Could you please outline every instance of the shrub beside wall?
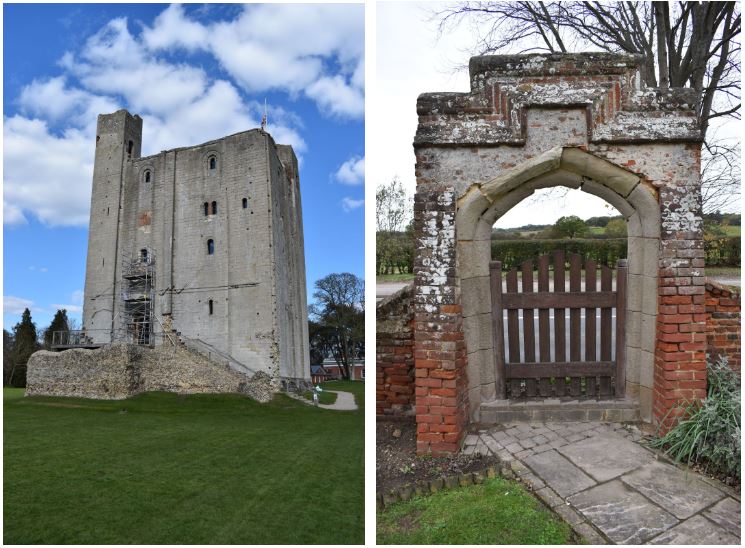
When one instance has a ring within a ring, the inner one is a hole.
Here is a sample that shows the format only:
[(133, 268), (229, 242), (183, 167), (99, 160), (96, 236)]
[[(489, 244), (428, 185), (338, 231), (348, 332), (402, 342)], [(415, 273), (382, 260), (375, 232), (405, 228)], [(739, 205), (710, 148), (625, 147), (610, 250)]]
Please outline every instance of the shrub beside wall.
[(706, 266), (740, 266), (741, 250), (741, 240), (740, 236), (735, 236), (731, 237), (705, 238), (704, 245), (706, 256)]
[(614, 239), (568, 239), (558, 240), (554, 239), (546, 240), (495, 240), (491, 242), (493, 260), (500, 260), (502, 264), (502, 269), (519, 268), (523, 261), (532, 260), (541, 255), (550, 253), (556, 250), (563, 250), (567, 258), (570, 253), (579, 253), (583, 258), (583, 262), (591, 258), (599, 264), (615, 267), (618, 259), (627, 258), (627, 238), (616, 238)]

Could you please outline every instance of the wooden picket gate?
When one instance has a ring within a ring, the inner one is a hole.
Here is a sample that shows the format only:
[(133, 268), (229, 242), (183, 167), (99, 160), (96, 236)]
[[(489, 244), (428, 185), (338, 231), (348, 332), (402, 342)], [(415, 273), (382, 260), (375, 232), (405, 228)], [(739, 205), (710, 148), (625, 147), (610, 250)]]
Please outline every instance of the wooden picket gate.
[[(605, 265), (601, 268), (599, 292), (597, 286), (597, 264), (589, 259), (585, 264), (585, 290), (582, 289), (581, 255), (569, 254), (569, 291), (566, 290), (565, 259), (563, 251), (554, 251), (553, 256), (553, 291), (549, 282), (549, 254), (538, 257), (537, 293), (533, 284), (533, 260), (521, 264), (522, 282), (518, 291), (518, 273), (514, 268), (507, 272), (504, 289), (500, 261), (490, 262), (493, 325), (497, 394), (510, 398), (540, 398), (569, 396), (573, 398), (622, 397), (625, 392), (625, 324), (627, 281), (627, 260), (618, 260), (615, 292), (613, 288), (613, 270)], [(536, 361), (536, 342), (533, 310), (538, 310), (538, 357)], [(584, 341), (582, 346), (582, 308), (585, 312)], [(521, 309), (523, 334), (521, 344), (519, 314)], [(600, 309), (599, 342), (597, 327), (597, 309)], [(506, 310), (507, 336), (505, 341), (504, 316)], [(613, 308), (616, 312), (615, 330), (613, 326)], [(566, 321), (567, 308), (569, 312), (568, 331)]]

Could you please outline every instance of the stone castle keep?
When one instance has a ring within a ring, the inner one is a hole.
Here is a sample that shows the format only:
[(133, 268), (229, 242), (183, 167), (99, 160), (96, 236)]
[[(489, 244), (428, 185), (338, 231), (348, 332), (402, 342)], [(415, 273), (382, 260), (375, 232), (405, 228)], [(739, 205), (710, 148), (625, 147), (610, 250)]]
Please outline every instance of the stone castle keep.
[(277, 144), (263, 128), (246, 131), (195, 146), (175, 149), (140, 158), (143, 120), (121, 109), (115, 113), (98, 116), (83, 313), (82, 338), (69, 345), (96, 347), (116, 342), (155, 347), (174, 345), (188, 348), (249, 377), (261, 372), (267, 374), (276, 386), (301, 384), (310, 379), (303, 231), (297, 159), (291, 146)]

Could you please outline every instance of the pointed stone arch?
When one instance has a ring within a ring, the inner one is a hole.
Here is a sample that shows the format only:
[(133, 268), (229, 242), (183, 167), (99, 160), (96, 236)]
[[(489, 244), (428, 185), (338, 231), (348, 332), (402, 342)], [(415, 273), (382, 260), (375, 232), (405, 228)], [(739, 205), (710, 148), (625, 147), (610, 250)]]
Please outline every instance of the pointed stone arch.
[(660, 211), (655, 190), (638, 175), (576, 147), (556, 147), (511, 169), (484, 183), (472, 185), (457, 199), (455, 221), (457, 271), (459, 276), (463, 324), (468, 360), (467, 366), (469, 413), (472, 420), (479, 421), (479, 405), (496, 399), (494, 358), (489, 277), (489, 262), (491, 258), (491, 230), (494, 223), (517, 204), (542, 188), (561, 186), (579, 189), (602, 198), (620, 211), (628, 223), (629, 289), (626, 351), (627, 359), (626, 394), (639, 404), (641, 416), (649, 420), (652, 413), (652, 398), (660, 232)]

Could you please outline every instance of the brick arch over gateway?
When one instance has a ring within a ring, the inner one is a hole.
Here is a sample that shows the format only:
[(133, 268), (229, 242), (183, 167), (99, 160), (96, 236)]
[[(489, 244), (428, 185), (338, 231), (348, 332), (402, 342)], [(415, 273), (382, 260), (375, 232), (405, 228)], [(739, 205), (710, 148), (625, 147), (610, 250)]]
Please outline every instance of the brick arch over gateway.
[(576, 147), (557, 147), (519, 165), (482, 184), (474, 184), (458, 199), (455, 217), (457, 256), (464, 333), (467, 352), (468, 409), (471, 420), (481, 421), (479, 406), (496, 399), (495, 372), (489, 275), (489, 262), (491, 258), (491, 230), (494, 222), (537, 189), (558, 186), (577, 188), (601, 198), (615, 207), (627, 221), (629, 258), (629, 295), (627, 307), (626, 372), (626, 395), (638, 404), (643, 419), (651, 420), (654, 363), (655, 331), (657, 316), (658, 260), (660, 236), (660, 213), (656, 191), (639, 176)]

